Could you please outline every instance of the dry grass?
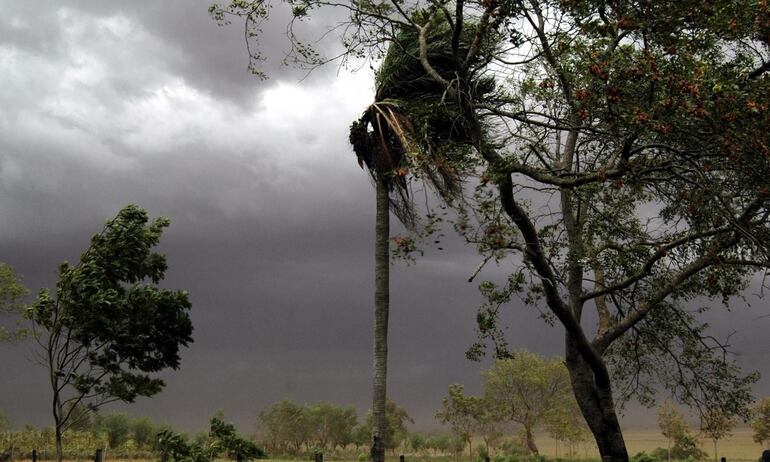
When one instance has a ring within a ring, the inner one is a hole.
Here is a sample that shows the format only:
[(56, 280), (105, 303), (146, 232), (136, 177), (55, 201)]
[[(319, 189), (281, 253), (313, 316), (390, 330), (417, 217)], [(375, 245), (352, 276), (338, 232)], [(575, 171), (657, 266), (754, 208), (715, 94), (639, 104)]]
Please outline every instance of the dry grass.
[[(731, 437), (718, 441), (718, 457), (726, 457), (728, 461), (756, 461), (760, 456), (763, 450), (762, 446), (753, 441), (751, 429), (745, 427), (735, 429)], [(660, 447), (666, 447), (666, 440), (660, 433), (658, 429), (645, 429), (632, 428), (624, 430), (625, 441), (630, 455), (634, 455), (641, 451), (649, 453)], [(554, 457), (556, 453), (556, 442), (546, 435), (540, 435), (537, 439), (538, 448), (543, 455)], [(590, 444), (580, 445), (576, 450), (575, 456), (581, 458), (598, 458), (598, 451), (592, 441)], [(699, 438), (700, 446), (709, 456), (713, 461), (713, 442), (705, 438)], [(566, 449), (562, 443), (559, 448), (559, 456), (566, 456)], [(692, 429), (693, 434), (698, 434), (698, 429)]]
[[(731, 437), (721, 440), (718, 444), (718, 457), (726, 457), (728, 462), (757, 462), (763, 450), (762, 446), (752, 441), (752, 431), (746, 427), (735, 429)], [(629, 454), (634, 455), (642, 451), (649, 453), (660, 447), (666, 447), (666, 441), (657, 429), (628, 428), (624, 430), (624, 435)], [(557, 456), (557, 449), (556, 442), (545, 434), (540, 434), (536, 436), (537, 447), (544, 456), (551, 458)], [(590, 442), (574, 448), (573, 458), (580, 459), (598, 459), (599, 455), (594, 443)], [(451, 457), (430, 458), (407, 456), (406, 460), (412, 462), (429, 460), (446, 461), (469, 462), (467, 451), (457, 460)], [(700, 446), (709, 456), (709, 461), (713, 459), (713, 442), (705, 438), (699, 438)], [(560, 458), (568, 458), (568, 449), (563, 443), (558, 446), (558, 454)], [(108, 458), (106, 462), (157, 462), (138, 460), (121, 460)], [(388, 456), (386, 462), (397, 462), (399, 458)], [(276, 459), (269, 459), (270, 462), (298, 462)], [(698, 434), (698, 429), (692, 429), (693, 434)], [(358, 462), (356, 461), (340, 461), (336, 460), (333, 462)], [(85, 460), (67, 462), (91, 462)], [(216, 462), (231, 462), (222, 460)]]

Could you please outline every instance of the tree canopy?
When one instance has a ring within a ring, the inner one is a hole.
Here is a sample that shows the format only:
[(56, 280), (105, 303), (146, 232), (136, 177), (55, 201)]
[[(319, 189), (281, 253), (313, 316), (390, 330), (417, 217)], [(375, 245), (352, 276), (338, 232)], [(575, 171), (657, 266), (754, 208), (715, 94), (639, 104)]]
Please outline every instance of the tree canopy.
[[(484, 263), (492, 261), (511, 272), (504, 284), (483, 283), (482, 291), (488, 300), (478, 311), (479, 342), (470, 350), (477, 357), (491, 344), (501, 357), (507, 353), (506, 338), (497, 321), (501, 308), (518, 297), (541, 311), (546, 321), (560, 324), (566, 333), (565, 358), (575, 396), (603, 455), (619, 461), (628, 459), (615, 407), (634, 396), (650, 406), (659, 383), (680, 401), (703, 411), (716, 408), (727, 414), (747, 414), (754, 375), (743, 375), (727, 357), (725, 345), (710, 336), (699, 314), (715, 301), (726, 304), (743, 293), (755, 276), (770, 267), (770, 130), (767, 96), (770, 92), (770, 6), (763, 0), (654, 2), (578, 0), (351, 2), (289, 1), (295, 17), (292, 26), (322, 7), (336, 7), (351, 14), (341, 37), (347, 56), (385, 57), (381, 79), (419, 73), (417, 83), (392, 96), (399, 101), (377, 106), (383, 131), (364, 130), (401, 156), (403, 172), (431, 181), (422, 159), (439, 159), (449, 165), (445, 170), (472, 178), (461, 196), (441, 196), (459, 212), (453, 226), (480, 251)], [(265, 1), (238, 1), (211, 9), (219, 20), (228, 15), (244, 15), (248, 40), (258, 40), (258, 25), (270, 5)], [(311, 66), (326, 60), (289, 30), (295, 59)], [(584, 322), (584, 310), (594, 309), (598, 325)], [(412, 59), (392, 60), (392, 50)]]
[(27, 310), (38, 346), (36, 353), (39, 362), (48, 369), (53, 396), (53, 411), (57, 441), (57, 458), (61, 459), (61, 434), (74, 423), (73, 416), (81, 403), (93, 410), (111, 401), (134, 401), (137, 397), (157, 394), (164, 387), (164, 380), (150, 375), (168, 368), (177, 369), (180, 363), (179, 349), (191, 342), (192, 325), (188, 313), (191, 306), (186, 292), (158, 288), (167, 268), (165, 256), (152, 251), (169, 221), (163, 217), (150, 222), (147, 213), (137, 206), (129, 205), (107, 222), (102, 231), (92, 237), (90, 245), (75, 265), (61, 263), (55, 293), (41, 289), (36, 302)]
[(28, 294), (28, 290), (21, 282), (19, 277), (13, 269), (7, 264), (0, 262), (0, 322), (0, 341), (13, 341), (24, 337), (27, 331), (20, 327), (18, 323), (24, 310), (23, 298)]

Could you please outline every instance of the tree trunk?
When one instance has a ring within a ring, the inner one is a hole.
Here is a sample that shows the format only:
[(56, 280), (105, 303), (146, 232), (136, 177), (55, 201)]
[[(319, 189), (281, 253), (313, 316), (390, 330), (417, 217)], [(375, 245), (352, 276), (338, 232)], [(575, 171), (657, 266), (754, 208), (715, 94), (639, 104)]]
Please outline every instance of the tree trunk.
[(56, 424), (55, 433), (55, 438), (56, 460), (58, 462), (62, 462), (63, 458), (62, 432), (60, 426)]
[(567, 334), (566, 347), (566, 365), (569, 371), (574, 394), (583, 415), (595, 439), (603, 461), (618, 462), (628, 462), (628, 454), (615, 410), (612, 395), (611, 385), (609, 383), (603, 384), (597, 382), (591, 369), (577, 351), (576, 342)]
[(539, 454), (538, 449), (535, 443), (534, 437), (531, 426), (527, 425), (525, 426), (526, 440), (527, 448), (531, 454)]
[(372, 407), (373, 422), (371, 456), (372, 462), (384, 462), (385, 456), (386, 412), (387, 343), (389, 300), (389, 200), (387, 184), (381, 179), (376, 179), (375, 265), (375, 286), (374, 303), (375, 307), (374, 326), (373, 402)]

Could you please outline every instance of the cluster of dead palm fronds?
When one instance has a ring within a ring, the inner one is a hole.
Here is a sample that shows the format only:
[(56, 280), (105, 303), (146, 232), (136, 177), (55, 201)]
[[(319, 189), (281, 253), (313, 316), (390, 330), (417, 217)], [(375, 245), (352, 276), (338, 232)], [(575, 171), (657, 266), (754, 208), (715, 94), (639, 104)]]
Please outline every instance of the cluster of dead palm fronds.
[[(392, 211), (406, 226), (415, 226), (416, 218), (409, 190), (409, 180), (414, 179), (425, 181), (447, 201), (457, 197), (461, 190), (461, 179), (467, 156), (473, 152), (469, 132), (470, 124), (456, 100), (448, 95), (447, 89), (427, 74), (419, 57), (418, 32), (412, 29), (404, 29), (392, 42), (377, 75), (376, 101), (366, 109), (360, 119), (351, 124), (350, 140), (361, 166), (366, 166), (375, 181), (384, 181), (390, 190)], [(433, 28), (429, 38), (428, 57), (433, 68), (448, 81), (458, 76), (452, 46), (452, 35), (449, 29), (438, 24)], [(474, 97), (492, 92), (494, 88), (494, 79), (471, 74), (466, 91), (477, 93)], [(467, 27), (460, 43), (460, 53), (464, 56), (475, 34), (474, 27)], [(490, 53), (495, 45), (491, 44), (487, 46)], [(480, 53), (479, 60), (484, 60), (484, 53)]]

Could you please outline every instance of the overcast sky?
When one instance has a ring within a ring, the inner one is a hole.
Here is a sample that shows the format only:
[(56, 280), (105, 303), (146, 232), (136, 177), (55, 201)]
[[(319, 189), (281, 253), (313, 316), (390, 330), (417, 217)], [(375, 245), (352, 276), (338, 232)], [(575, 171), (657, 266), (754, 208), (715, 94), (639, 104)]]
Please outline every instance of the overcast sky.
[[(264, 68), (272, 78), (263, 82), (249, 74), (241, 26), (218, 27), (207, 15), (208, 1), (0, 1), (0, 259), (15, 267), (32, 290), (53, 285), (58, 262), (76, 259), (103, 222), (125, 204), (134, 203), (173, 220), (160, 245), (169, 258), (166, 286), (190, 291), (195, 342), (183, 352), (181, 370), (164, 375), (169, 385), (159, 396), (112, 408), (150, 416), (188, 430), (202, 429), (210, 416), (219, 409), (246, 431), (253, 431), (258, 411), (281, 398), (355, 405), (362, 417), (370, 402), (371, 366), (373, 190), (366, 174), (360, 170), (347, 142), (347, 126), (374, 97), (369, 67), (354, 74), (330, 66), (299, 82), (302, 73), (278, 65), (287, 47), (279, 21), (266, 26), (263, 47), (269, 59)], [(473, 251), (453, 240), (441, 250), (431, 247), (415, 266), (395, 264), (392, 279), (389, 394), (415, 417), (417, 428), (435, 428), (433, 417), (450, 382), (464, 383), (472, 393), (481, 390), (479, 372), (488, 364), (468, 362), (463, 354), (474, 339), (475, 308), (481, 301), (475, 285), (465, 282), (479, 261)], [(0, 346), (0, 409), (8, 412), (15, 424), (49, 425), (50, 417), (44, 371), (28, 362), (25, 347)], [(768, 304), (749, 297), (756, 307), (713, 316), (716, 334), (738, 331), (731, 339), (743, 365), (770, 375), (765, 352), (770, 319), (760, 318)], [(507, 316), (511, 346), (555, 355), (562, 349), (562, 330), (540, 322), (530, 308), (511, 306)], [(769, 381), (762, 380), (756, 393), (770, 395)], [(629, 424), (644, 420), (631, 416)]]

